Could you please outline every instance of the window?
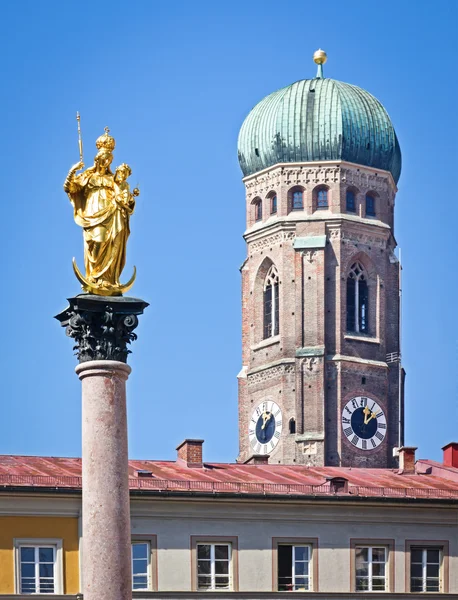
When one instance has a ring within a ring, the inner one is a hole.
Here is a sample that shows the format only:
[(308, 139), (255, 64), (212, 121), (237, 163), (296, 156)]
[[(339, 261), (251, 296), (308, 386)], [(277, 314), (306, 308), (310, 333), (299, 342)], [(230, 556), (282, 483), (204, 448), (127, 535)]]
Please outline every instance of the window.
[(271, 214), (273, 214), (277, 213), (277, 196), (275, 195), (274, 194), (271, 198)]
[(227, 543), (215, 544), (199, 544), (197, 546), (197, 590), (207, 590), (230, 589), (231, 545)]
[(254, 202), (255, 217), (255, 221), (259, 221), (262, 220), (262, 201), (260, 200), (258, 200)]
[(347, 190), (346, 195), (346, 211), (351, 212), (356, 212), (356, 208), (355, 195), (353, 191), (349, 190)]
[(264, 303), (264, 339), (274, 336), (279, 334), (279, 279), (277, 271), (274, 265), (272, 265), (267, 274), (264, 284)]
[(301, 191), (294, 191), (292, 194), (292, 210), (302, 210), (303, 208), (303, 192)]
[(15, 540), (16, 571), (17, 575), (16, 584), (16, 591), (21, 594), (62, 594), (62, 563), (61, 559), (62, 549), (62, 541), (45, 539), (41, 540), (31, 539), (33, 540)]
[(325, 189), (319, 189), (317, 192), (316, 208), (319, 209), (327, 209), (328, 207), (328, 191)]
[(191, 559), (192, 591), (205, 590), (225, 590), (238, 591), (238, 538), (235, 536), (211, 537), (191, 536)]
[(150, 560), (151, 552), (150, 543), (146, 541), (139, 541), (137, 542), (133, 542), (131, 546), (132, 556), (132, 586), (133, 590), (147, 590), (151, 589), (150, 572)]
[(369, 194), (367, 195), (366, 196), (366, 216), (376, 216), (375, 207), (375, 197)]
[(366, 274), (362, 266), (359, 262), (355, 262), (351, 267), (350, 273), (347, 279), (347, 331), (350, 332), (369, 334), (369, 294)]
[(356, 591), (387, 591), (387, 548), (383, 547), (356, 547)]
[(307, 591), (311, 589), (311, 576), (310, 572), (311, 552), (311, 545), (298, 545), (280, 544), (277, 551), (278, 561), (278, 591)]
[(410, 552), (410, 592), (437, 592), (442, 591), (441, 587), (441, 575), (442, 549), (438, 547), (411, 547)]
[(296, 432), (296, 423), (294, 418), (291, 418), (289, 422), (289, 433), (291, 434), (295, 434)]

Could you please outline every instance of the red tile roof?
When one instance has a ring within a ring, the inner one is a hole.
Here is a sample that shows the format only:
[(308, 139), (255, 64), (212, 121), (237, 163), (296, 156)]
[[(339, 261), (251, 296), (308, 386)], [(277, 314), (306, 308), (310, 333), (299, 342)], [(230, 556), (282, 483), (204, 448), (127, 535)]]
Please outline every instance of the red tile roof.
[[(323, 496), (334, 494), (329, 479), (334, 478), (345, 478), (348, 482), (348, 495), (365, 497), (418, 498), (443, 498), (458, 499), (458, 469), (444, 466), (432, 461), (417, 461), (417, 474), (401, 474), (397, 470), (383, 469), (329, 467), (309, 467), (297, 465), (253, 465), (222, 463), (204, 463), (203, 468), (191, 468), (182, 462), (131, 460), (129, 466), (130, 488), (136, 490), (162, 492), (178, 492), (269, 495), (274, 494), (288, 495)], [(21, 488), (40, 488), (81, 489), (81, 458), (71, 458), (0, 455), (0, 489)], [(149, 471), (152, 476), (138, 477), (138, 471)]]

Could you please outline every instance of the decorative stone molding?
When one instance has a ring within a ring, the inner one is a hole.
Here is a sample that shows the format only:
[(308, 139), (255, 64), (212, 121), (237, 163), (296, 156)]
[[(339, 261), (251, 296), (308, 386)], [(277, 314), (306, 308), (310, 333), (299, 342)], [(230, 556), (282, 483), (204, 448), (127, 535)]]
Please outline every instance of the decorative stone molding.
[(302, 368), (304, 372), (307, 371), (311, 373), (311, 372), (315, 372), (318, 370), (320, 363), (322, 359), (319, 357), (314, 356), (312, 357), (307, 357), (302, 360)]
[(357, 166), (353, 168), (337, 164), (331, 165), (307, 166), (294, 165), (278, 167), (251, 178), (245, 182), (247, 198), (251, 199), (257, 196), (263, 197), (271, 191), (277, 190), (280, 186), (311, 185), (327, 184), (340, 182), (347, 185), (353, 185), (363, 193), (371, 190), (388, 195), (391, 202), (394, 198), (394, 191), (393, 182), (390, 176), (373, 172)]
[(264, 383), (273, 379), (280, 378), (284, 375), (294, 373), (295, 371), (294, 365), (278, 365), (252, 374), (247, 376), (248, 382), (248, 386), (254, 386), (258, 384)]
[(342, 182), (348, 185), (353, 185), (358, 188), (362, 192), (372, 190), (380, 192), (387, 192), (390, 190), (391, 186), (389, 182), (388, 177), (377, 175), (357, 169), (348, 169), (342, 168)]
[(313, 263), (316, 257), (317, 253), (317, 251), (315, 250), (308, 250), (304, 252), (303, 253), (304, 260), (311, 264)]
[(248, 249), (250, 254), (259, 252), (265, 249), (265, 248), (275, 246), (285, 242), (292, 241), (295, 237), (295, 233), (291, 231), (284, 231), (282, 232), (278, 232), (274, 234), (264, 238), (259, 239), (249, 243)]
[(387, 239), (378, 237), (371, 235), (346, 231), (342, 233), (341, 239), (347, 242), (368, 245), (383, 248), (385, 248), (387, 244)]
[(246, 195), (249, 200), (257, 196), (263, 197), (269, 192), (281, 186), (307, 185), (310, 184), (316, 185), (341, 181), (341, 167), (338, 165), (325, 166), (313, 167), (309, 166), (299, 167), (282, 167), (270, 172), (264, 173), (246, 182)]
[(337, 228), (333, 229), (329, 229), (329, 238), (331, 241), (341, 239), (342, 237), (342, 231), (340, 228)]

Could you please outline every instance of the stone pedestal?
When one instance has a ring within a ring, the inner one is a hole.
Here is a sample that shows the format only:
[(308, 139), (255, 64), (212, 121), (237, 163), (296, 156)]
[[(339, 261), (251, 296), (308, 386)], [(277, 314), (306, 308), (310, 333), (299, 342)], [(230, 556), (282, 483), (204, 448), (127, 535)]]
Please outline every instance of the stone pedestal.
[(132, 369), (126, 364), (129, 351), (127, 345), (137, 338), (133, 331), (138, 324), (138, 317), (149, 304), (134, 298), (115, 297), (111, 298), (83, 294), (69, 299), (70, 306), (56, 317), (66, 329), (66, 334), (76, 340), (75, 350), (80, 363), (75, 369), (82, 383), (82, 421), (83, 527), (82, 576), (84, 600), (132, 600), (130, 503), (129, 499), (126, 400), (126, 381)]

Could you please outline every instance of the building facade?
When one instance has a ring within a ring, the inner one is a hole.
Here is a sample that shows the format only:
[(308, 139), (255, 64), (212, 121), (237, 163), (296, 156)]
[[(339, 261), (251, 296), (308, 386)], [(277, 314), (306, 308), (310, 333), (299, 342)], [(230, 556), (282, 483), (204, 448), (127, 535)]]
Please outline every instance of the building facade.
[[(206, 463), (202, 458), (202, 441), (186, 440), (180, 447), (176, 461), (130, 461), (131, 519), (133, 585), (136, 597), (199, 598), (215, 592), (235, 598), (279, 597), (286, 592), (304, 593), (317, 598), (372, 598), (383, 592), (390, 598), (425, 598), (434, 593), (449, 598), (458, 598), (458, 444), (446, 446), (442, 464), (414, 459), (414, 449), (401, 450), (401, 470), (270, 465), (261, 457), (246, 465)], [(81, 459), (1, 456), (0, 461), (0, 595), (36, 593), (76, 594), (82, 589), (81, 552), (83, 532), (81, 526)]]

